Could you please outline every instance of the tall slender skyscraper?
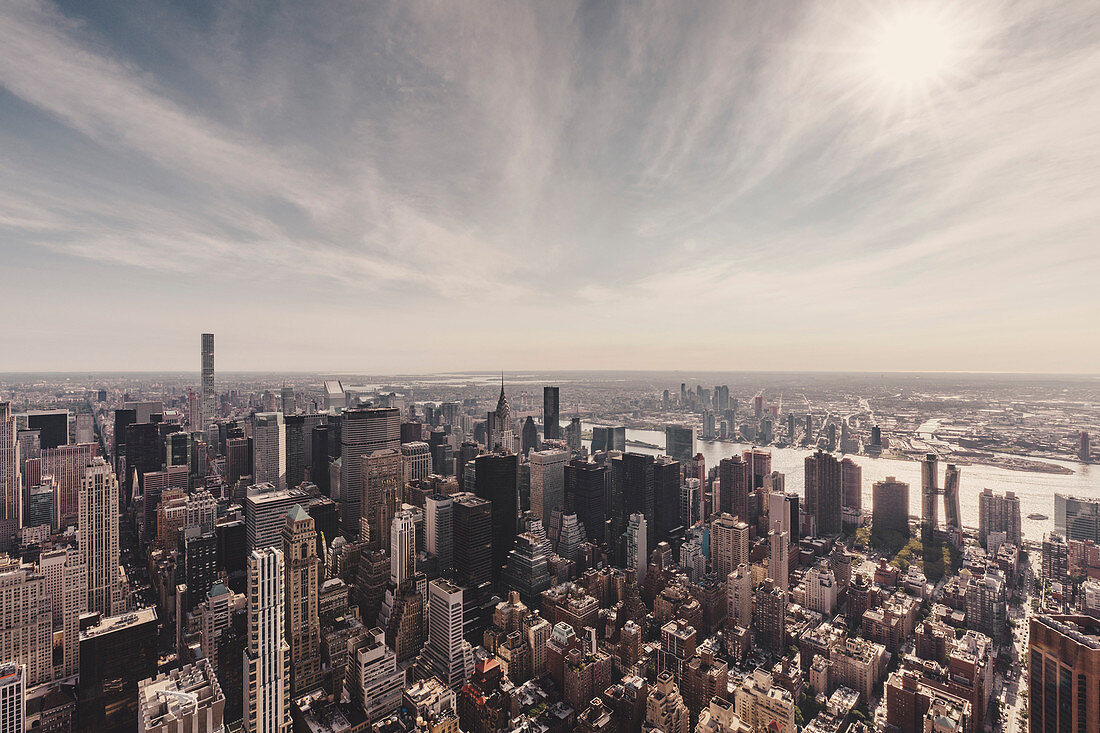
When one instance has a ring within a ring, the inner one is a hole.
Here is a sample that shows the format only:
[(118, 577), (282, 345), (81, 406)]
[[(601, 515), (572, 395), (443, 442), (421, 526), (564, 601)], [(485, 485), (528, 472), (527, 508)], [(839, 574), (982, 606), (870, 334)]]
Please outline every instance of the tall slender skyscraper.
[(398, 587), (415, 574), (416, 538), (414, 511), (404, 510), (396, 513), (391, 521), (390, 536), (391, 582)]
[(644, 582), (648, 561), (648, 539), (647, 522), (644, 514), (636, 513), (630, 515), (626, 533), (626, 559), (627, 567), (635, 570), (636, 580), (639, 585)]
[(559, 387), (555, 386), (544, 386), (543, 418), (545, 439), (561, 439), (561, 431), (559, 409)]
[(244, 718), (244, 730), (250, 733), (290, 733), (292, 728), (290, 710), (290, 650), (284, 635), (284, 595), (283, 586), (284, 558), (280, 550), (271, 547), (253, 550), (248, 560), (248, 644), (243, 654), (243, 661), (245, 669), (243, 692)]
[(364, 514), (362, 505), (364, 472), (363, 468), (364, 458), (378, 450), (387, 449), (397, 449), (399, 461), (401, 440), (400, 427), (400, 411), (395, 408), (362, 408), (343, 411), (340, 429), (341, 460), (340, 497), (343, 532), (354, 535), (360, 532), (360, 519)]
[(216, 416), (214, 384), (214, 333), (203, 333), (201, 337), (201, 386), (200, 403), (198, 420), (192, 419), (192, 423), (195, 428), (204, 429), (208, 423), (214, 420)]
[(464, 617), (463, 612), (463, 588), (443, 578), (431, 581), (428, 588), (428, 638), (424, 651), (425, 659), (430, 669), (444, 684), (453, 689), (458, 688), (465, 680), (473, 669), (474, 659), (472, 648), (463, 638)]
[(947, 464), (943, 489), (945, 521), (949, 528), (962, 530), (960, 500), (959, 496), (960, 480), (960, 473), (958, 467), (954, 464)]
[(285, 568), (284, 599), (284, 616), (290, 651), (291, 686), (294, 696), (320, 687), (322, 676), (320, 650), (320, 626), (318, 608), (319, 571), (320, 565), (317, 555), (316, 533), (314, 519), (297, 503), (289, 511), (282, 533)]
[(451, 496), (440, 494), (434, 494), (425, 498), (425, 548), (428, 554), (437, 559), (440, 572), (445, 573), (454, 566), (454, 545), (453, 540), (454, 518), (454, 501)]
[(253, 470), (255, 483), (270, 483), (277, 489), (287, 489), (286, 478), (287, 455), (286, 450), (286, 428), (283, 414), (278, 412), (255, 413), (253, 420)]
[(21, 525), (23, 520), (22, 491), (20, 471), (19, 447), (14, 416), (9, 402), (0, 402), (0, 518), (14, 520)]
[(79, 493), (78, 545), (87, 574), (88, 611), (102, 613), (104, 617), (116, 615), (124, 611), (119, 572), (119, 488), (117, 479), (110, 465), (102, 457), (96, 457), (85, 469)]
[(839, 534), (842, 530), (842, 481), (840, 464), (833, 455), (822, 451), (805, 458), (805, 489), (806, 511), (816, 517), (818, 535), (826, 536)]
[(938, 474), (937, 455), (933, 453), (927, 453), (921, 464), (921, 504), (922, 508), (921, 523), (922, 542), (928, 543), (932, 540), (933, 534), (938, 522)]
[(404, 469), (402, 455), (399, 449), (388, 448), (374, 451), (362, 460), (362, 492), (360, 502), (363, 509), (360, 538), (369, 541), (371, 550), (390, 549), (390, 534), (391, 522), (402, 495), (404, 484)]

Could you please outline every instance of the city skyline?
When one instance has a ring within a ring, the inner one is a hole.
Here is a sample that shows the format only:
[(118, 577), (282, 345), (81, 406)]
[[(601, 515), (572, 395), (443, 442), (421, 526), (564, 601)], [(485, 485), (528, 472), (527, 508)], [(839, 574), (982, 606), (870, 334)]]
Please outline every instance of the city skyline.
[[(272, 10), (143, 4), (139, 13), (122, 6), (35, 2), (0, 9), (7, 37), (0, 54), (0, 247), (15, 315), (1, 323), (0, 371), (62, 371), (78, 353), (86, 370), (195, 370), (194, 333), (218, 332), (219, 370), (433, 373), (477, 368), (674, 369), (685, 363), (710, 371), (922, 371), (1090, 373), (1100, 361), (1100, 343), (1086, 337), (1095, 311), (1097, 146), (1089, 121), (1100, 105), (1090, 3), (967, 3), (807, 4), (781, 8), (740, 4), (640, 7), (616, 3), (518, 6), (383, 4), (351, 9), (297, 5)], [(441, 311), (470, 322), (464, 329), (438, 328)], [(102, 338), (107, 323), (121, 330), (122, 340)], [(125, 334), (158, 333), (156, 340), (125, 339)]]

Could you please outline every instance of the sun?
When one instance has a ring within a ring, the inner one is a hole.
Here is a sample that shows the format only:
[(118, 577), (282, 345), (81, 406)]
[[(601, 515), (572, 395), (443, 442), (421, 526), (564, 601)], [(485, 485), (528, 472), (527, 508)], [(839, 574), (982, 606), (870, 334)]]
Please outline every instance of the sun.
[(894, 7), (884, 14), (876, 14), (872, 22), (865, 30), (863, 62), (870, 78), (888, 95), (911, 96), (915, 94), (927, 94), (944, 85), (959, 74), (964, 59), (967, 43), (960, 18), (952, 16), (945, 7), (930, 1)]

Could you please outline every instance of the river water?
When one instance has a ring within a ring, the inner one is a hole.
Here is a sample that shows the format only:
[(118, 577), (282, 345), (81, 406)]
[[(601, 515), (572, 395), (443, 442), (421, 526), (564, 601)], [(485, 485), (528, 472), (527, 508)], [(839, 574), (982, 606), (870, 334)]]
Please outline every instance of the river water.
[[(969, 465), (958, 463), (960, 470), (960, 503), (964, 525), (977, 528), (978, 522), (978, 496), (983, 489), (990, 488), (997, 494), (1012, 490), (1020, 499), (1023, 536), (1028, 540), (1041, 541), (1043, 533), (1054, 529), (1054, 493), (1062, 493), (1085, 497), (1100, 498), (1100, 466), (1041, 459), (1047, 462), (1059, 464), (1073, 470), (1073, 474), (1052, 474), (1014, 470), (985, 465)], [(872, 505), (872, 484), (892, 475), (910, 485), (910, 514), (920, 516), (920, 462), (910, 460), (851, 455), (852, 460), (862, 467), (864, 512), (870, 513)], [(801, 448), (781, 448), (767, 447), (772, 456), (772, 469), (785, 474), (787, 490), (804, 495), (804, 459), (814, 451)], [(696, 450), (704, 456), (708, 471), (722, 459), (734, 455), (751, 446), (747, 444), (696, 440)], [(665, 446), (665, 437), (663, 431), (627, 429), (627, 439)], [(628, 445), (626, 450), (654, 454), (662, 453), (664, 449), (650, 449)], [(1041, 513), (1049, 516), (1048, 520), (1031, 520), (1026, 516), (1031, 513)], [(940, 461), (938, 482), (942, 487), (945, 462)]]

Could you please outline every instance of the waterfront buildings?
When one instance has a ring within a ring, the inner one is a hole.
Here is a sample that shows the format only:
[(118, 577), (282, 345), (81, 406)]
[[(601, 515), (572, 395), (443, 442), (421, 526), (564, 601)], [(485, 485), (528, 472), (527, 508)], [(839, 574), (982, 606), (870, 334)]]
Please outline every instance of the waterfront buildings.
[(983, 546), (987, 546), (990, 532), (1004, 532), (1005, 540), (1020, 548), (1022, 544), (1020, 501), (1013, 491), (1008, 491), (1003, 495), (994, 494), (990, 488), (984, 488), (978, 498), (979, 540)]

